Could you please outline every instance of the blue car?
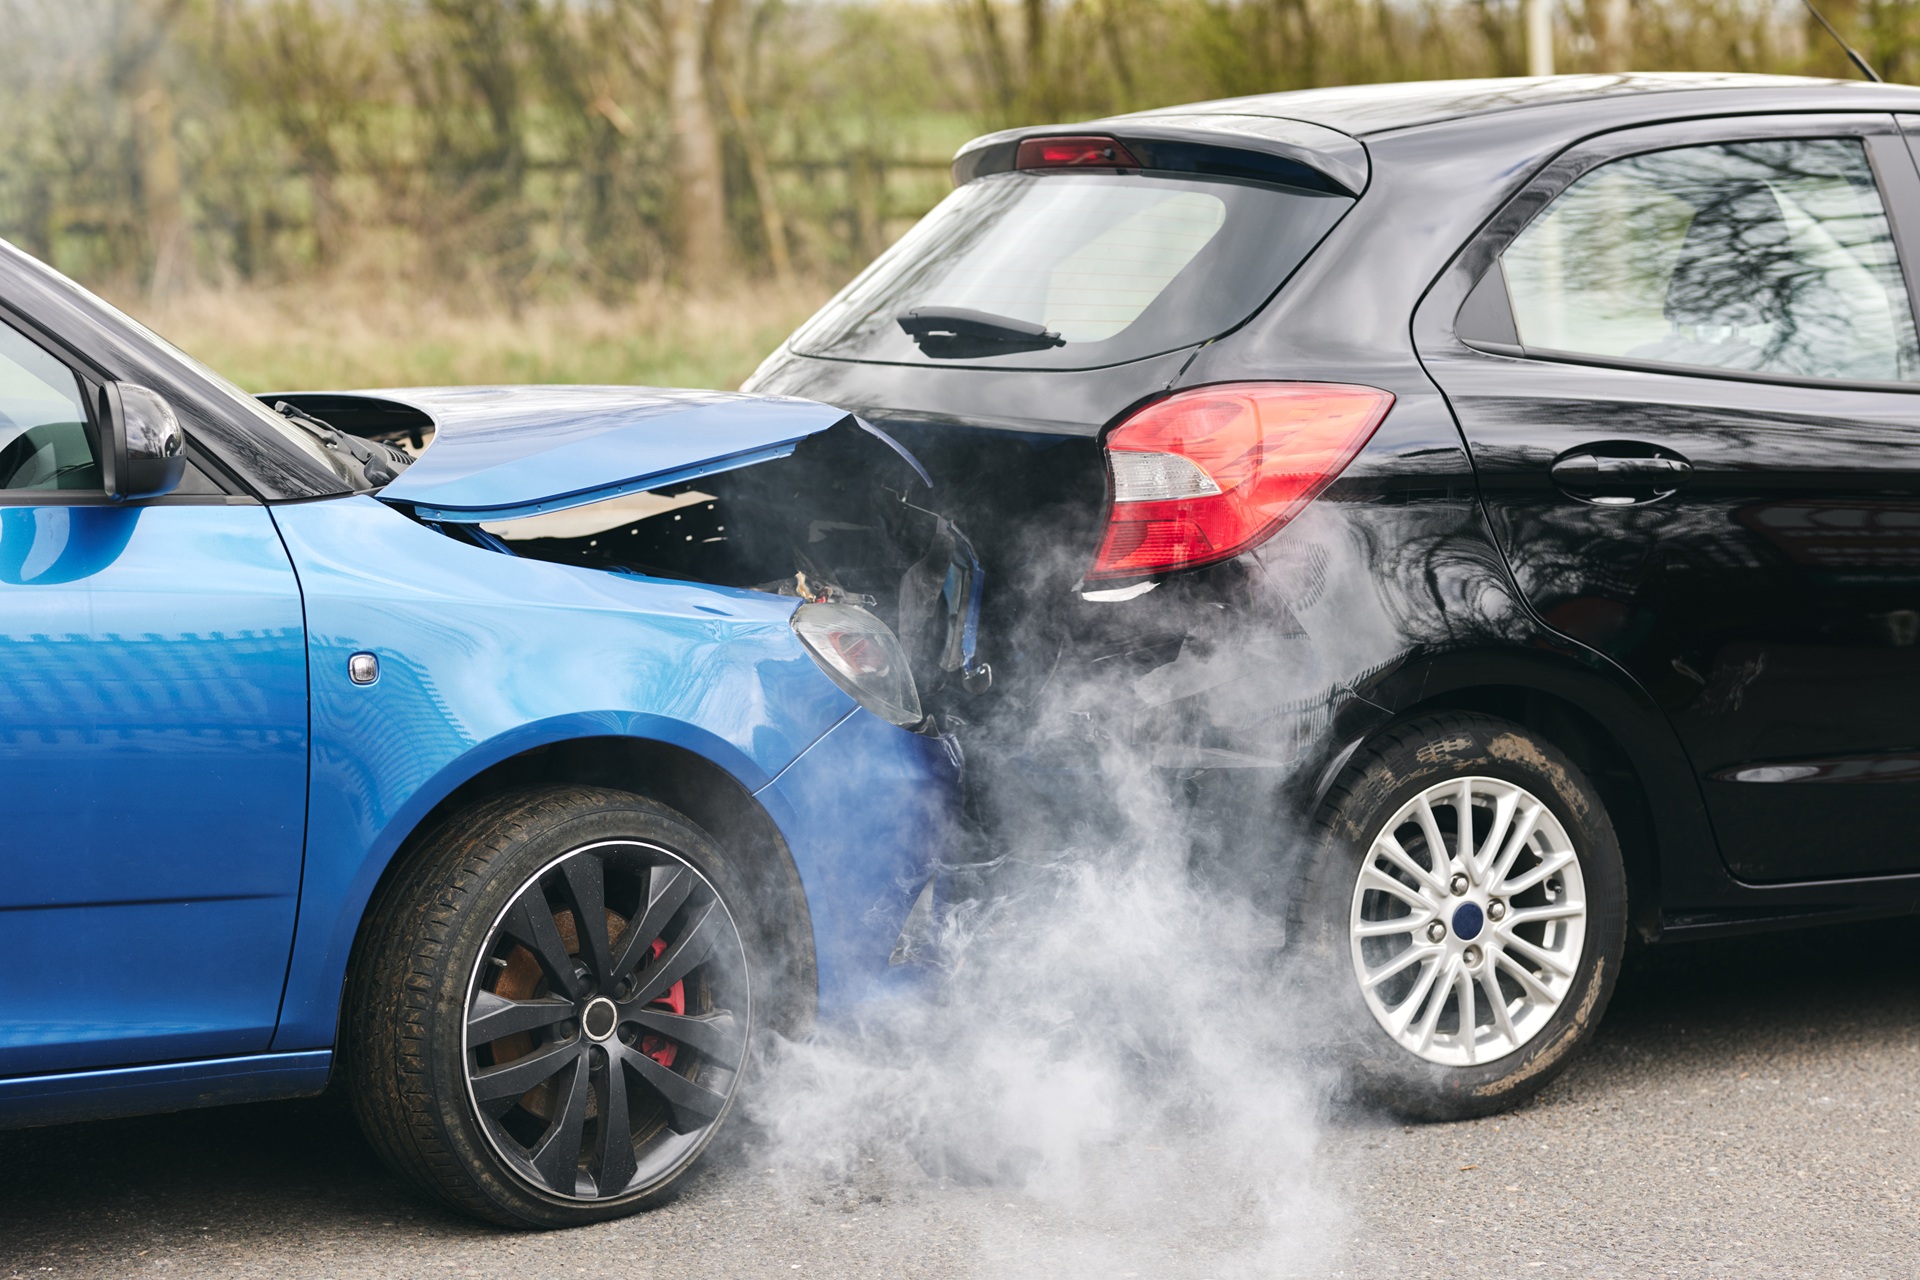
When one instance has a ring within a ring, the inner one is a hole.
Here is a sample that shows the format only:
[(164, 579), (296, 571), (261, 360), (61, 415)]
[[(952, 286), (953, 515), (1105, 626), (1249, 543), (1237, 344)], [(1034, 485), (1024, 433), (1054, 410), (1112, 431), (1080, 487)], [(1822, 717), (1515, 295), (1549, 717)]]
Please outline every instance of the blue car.
[(501, 1224), (552, 1228), (626, 1214), (661, 1197), (727, 1121), (759, 1035), (794, 1031), (903, 980), (934, 908), (934, 868), (955, 827), (961, 756), (934, 711), (941, 687), (974, 681), (980, 572), (962, 533), (929, 509), (919, 463), (856, 419), (810, 400), (619, 388), (501, 388), (252, 398), (42, 264), (0, 242), (0, 951), (0, 1127), (315, 1094), (338, 1083), (384, 1158), (445, 1203)]

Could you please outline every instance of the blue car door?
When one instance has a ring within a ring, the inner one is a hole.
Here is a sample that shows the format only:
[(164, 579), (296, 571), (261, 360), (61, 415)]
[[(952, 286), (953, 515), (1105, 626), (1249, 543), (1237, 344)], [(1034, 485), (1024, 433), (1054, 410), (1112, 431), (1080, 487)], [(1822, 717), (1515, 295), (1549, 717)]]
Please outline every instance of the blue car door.
[(303, 615), (296, 579), (265, 506), (225, 495), (192, 467), (178, 494), (138, 504), (108, 502), (87, 423), (88, 386), (48, 348), (0, 322), (0, 811), (0, 1077), (264, 1051), (277, 1018), (293, 931), (303, 846), (308, 724)]

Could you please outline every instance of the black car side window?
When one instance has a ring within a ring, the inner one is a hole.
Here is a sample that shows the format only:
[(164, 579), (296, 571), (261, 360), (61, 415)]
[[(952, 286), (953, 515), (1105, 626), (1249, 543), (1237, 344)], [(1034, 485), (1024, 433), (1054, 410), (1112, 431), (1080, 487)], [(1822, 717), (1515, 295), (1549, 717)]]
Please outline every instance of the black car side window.
[(82, 388), (74, 371), (13, 328), (0, 322), (0, 491), (36, 490), (99, 491), (103, 488), (101, 472), (94, 450)]
[(1521, 232), (1500, 258), (1518, 344), (1529, 354), (1554, 353), (1798, 378), (1882, 381), (1920, 381), (1920, 348), (1888, 221), (1862, 141), (1828, 138), (1766, 140), (1655, 151), (1615, 160), (1579, 177)]

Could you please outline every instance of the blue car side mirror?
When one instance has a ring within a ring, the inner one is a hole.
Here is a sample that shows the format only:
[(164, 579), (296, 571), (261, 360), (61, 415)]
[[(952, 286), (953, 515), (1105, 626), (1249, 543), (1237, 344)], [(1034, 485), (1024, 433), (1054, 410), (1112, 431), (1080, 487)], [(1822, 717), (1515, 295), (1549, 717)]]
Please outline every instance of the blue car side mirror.
[(135, 384), (114, 382), (105, 384), (101, 396), (101, 467), (104, 486), (109, 497), (117, 502), (158, 497), (175, 490), (185, 472), (184, 435), (170, 404), (156, 392)]

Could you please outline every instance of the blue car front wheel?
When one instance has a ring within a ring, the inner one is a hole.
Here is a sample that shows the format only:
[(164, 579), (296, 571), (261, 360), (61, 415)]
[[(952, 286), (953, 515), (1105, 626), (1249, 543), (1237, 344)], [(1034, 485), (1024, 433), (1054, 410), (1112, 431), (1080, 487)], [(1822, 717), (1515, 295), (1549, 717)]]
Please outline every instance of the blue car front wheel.
[(745, 1069), (755, 1016), (748, 953), (731, 908), (733, 873), (710, 838), (681, 814), (641, 797), (598, 789), (555, 788), (505, 797), (458, 817), (422, 847), (410, 870), (385, 890), (353, 986), (347, 1055), (356, 1108), (371, 1140), (396, 1168), (454, 1206), (509, 1225), (555, 1227), (620, 1216), (664, 1197), (721, 1130)]

